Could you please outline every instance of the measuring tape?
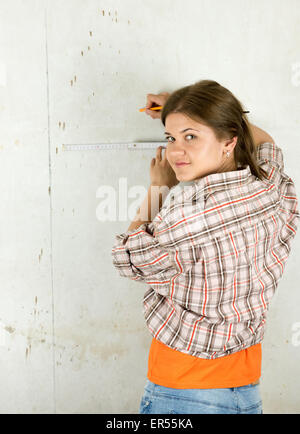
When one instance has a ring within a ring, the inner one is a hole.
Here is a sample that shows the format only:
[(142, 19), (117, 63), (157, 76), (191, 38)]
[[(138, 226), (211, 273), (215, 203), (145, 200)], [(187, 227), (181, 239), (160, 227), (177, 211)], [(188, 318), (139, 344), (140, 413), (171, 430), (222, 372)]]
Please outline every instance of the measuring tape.
[(167, 142), (158, 142), (152, 141), (154, 142), (141, 142), (119, 143), (109, 143), (87, 144), (62, 144), (62, 151), (77, 151), (98, 150), (103, 150), (126, 149), (154, 149), (160, 146), (166, 146)]

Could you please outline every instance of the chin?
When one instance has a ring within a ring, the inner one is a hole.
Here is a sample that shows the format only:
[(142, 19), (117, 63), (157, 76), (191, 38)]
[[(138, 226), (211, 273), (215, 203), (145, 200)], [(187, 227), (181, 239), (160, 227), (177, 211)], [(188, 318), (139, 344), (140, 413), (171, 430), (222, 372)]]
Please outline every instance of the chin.
[(187, 181), (192, 180), (193, 176), (190, 174), (180, 174), (176, 175), (177, 180), (182, 181)]

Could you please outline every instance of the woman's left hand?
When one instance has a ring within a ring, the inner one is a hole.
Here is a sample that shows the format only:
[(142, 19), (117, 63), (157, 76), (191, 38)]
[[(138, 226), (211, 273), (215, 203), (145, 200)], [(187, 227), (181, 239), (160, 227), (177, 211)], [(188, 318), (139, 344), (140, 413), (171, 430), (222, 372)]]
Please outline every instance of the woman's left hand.
[(151, 184), (161, 186), (167, 186), (171, 188), (179, 183), (177, 179), (174, 171), (170, 165), (166, 157), (166, 150), (164, 151), (164, 155), (162, 158), (163, 146), (159, 146), (156, 151), (156, 158), (153, 158), (151, 162), (150, 173)]

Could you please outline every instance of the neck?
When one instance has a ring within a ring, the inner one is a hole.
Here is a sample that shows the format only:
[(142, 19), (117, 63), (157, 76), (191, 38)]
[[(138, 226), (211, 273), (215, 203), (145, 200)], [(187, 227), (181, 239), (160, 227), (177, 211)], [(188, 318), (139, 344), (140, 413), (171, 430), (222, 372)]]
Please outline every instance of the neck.
[(226, 159), (220, 167), (218, 171), (219, 172), (226, 172), (233, 171), (237, 170), (237, 166), (235, 162), (233, 155), (231, 158), (224, 157), (226, 158)]

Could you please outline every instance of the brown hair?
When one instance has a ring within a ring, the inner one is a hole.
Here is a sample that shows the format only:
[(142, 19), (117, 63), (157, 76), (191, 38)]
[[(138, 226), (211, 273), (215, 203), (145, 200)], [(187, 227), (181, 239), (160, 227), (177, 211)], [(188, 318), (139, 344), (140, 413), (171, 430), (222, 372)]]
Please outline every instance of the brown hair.
[(262, 168), (258, 166), (257, 155), (257, 149), (251, 132), (250, 125), (241, 102), (226, 88), (215, 81), (209, 80), (201, 80), (192, 85), (183, 87), (173, 92), (168, 98), (162, 110), (161, 117), (161, 121), (165, 127), (166, 117), (171, 113), (182, 113), (196, 121), (204, 124), (213, 129), (213, 130), (218, 141), (229, 139), (238, 136), (237, 142), (234, 151), (234, 158), (236, 165), (240, 164), (243, 167), (249, 164), (252, 174), (262, 180), (267, 174)]

